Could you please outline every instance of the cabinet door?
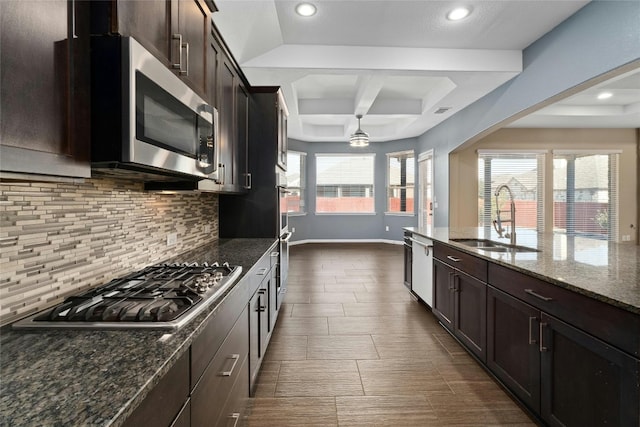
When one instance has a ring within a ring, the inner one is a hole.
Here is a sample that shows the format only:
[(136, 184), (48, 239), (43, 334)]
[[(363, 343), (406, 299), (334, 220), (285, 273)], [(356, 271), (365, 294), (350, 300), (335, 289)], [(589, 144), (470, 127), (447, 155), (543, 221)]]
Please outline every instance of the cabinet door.
[(539, 335), (540, 311), (529, 305), (507, 294), (489, 286), (487, 293), (487, 365), (498, 378), (505, 384), (530, 408), (538, 414), (540, 410), (540, 355), (538, 343)]
[(278, 92), (277, 112), (278, 130), (277, 136), (278, 158), (277, 162), (279, 167), (286, 171), (287, 163), (288, 136), (287, 131), (287, 124), (288, 112), (281, 92)]
[(259, 327), (260, 319), (260, 302), (259, 294), (256, 292), (249, 302), (248, 314), (249, 318), (249, 366), (251, 391), (255, 382), (260, 364), (260, 356), (259, 352), (260, 340), (260, 331)]
[(552, 426), (577, 426), (596, 425), (629, 426), (637, 427), (640, 423), (640, 395), (639, 391), (640, 375), (640, 361), (573, 327), (543, 312), (540, 327), (542, 358), (542, 418)]
[(230, 63), (223, 59), (220, 70), (219, 100), (219, 182), (225, 190), (228, 185), (232, 185), (232, 180), (231, 176), (234, 153), (235, 121), (234, 106), (235, 83), (236, 79), (234, 71)]
[(453, 331), (454, 317), (454, 311), (453, 282), (454, 270), (450, 267), (435, 258), (433, 263), (434, 279), (434, 299), (433, 312), (447, 328)]
[(204, 98), (207, 99), (207, 53), (210, 33), (208, 9), (202, 0), (177, 0), (177, 25), (173, 26), (172, 36), (179, 34), (182, 38), (182, 49), (177, 40), (173, 39), (174, 47), (172, 53), (173, 63), (181, 62), (182, 68), (179, 72), (186, 82)]
[(454, 283), (454, 296), (455, 301), (454, 318), (454, 328), (456, 336), (478, 357), (483, 361), (486, 361), (486, 289), (487, 285), (483, 282), (475, 278), (463, 273), (455, 273), (453, 277)]
[(234, 187), (237, 191), (245, 190), (250, 188), (250, 181), (248, 161), (248, 126), (249, 104), (248, 93), (243, 84), (237, 84), (235, 96), (236, 108), (236, 133), (235, 148), (234, 152), (235, 156), (233, 164), (234, 169), (232, 174), (232, 178)]
[[(109, 27), (94, 28), (94, 33), (104, 34), (116, 32), (122, 35), (130, 35), (169, 67), (170, 65), (171, 31), (170, 25), (171, 9), (171, 3), (167, 0), (127, 1), (119, 1), (111, 4), (117, 8), (117, 21), (110, 23)], [(101, 22), (110, 18), (109, 9), (103, 9), (104, 3), (98, 3), (93, 7), (97, 9), (93, 13), (94, 17), (93, 22)]]
[(68, 2), (64, 0), (44, 1), (0, 1), (0, 109), (2, 113), (0, 128), (0, 169), (4, 172), (13, 172), (78, 177), (90, 177), (89, 152), (89, 73), (90, 69), (88, 15), (88, 2)]

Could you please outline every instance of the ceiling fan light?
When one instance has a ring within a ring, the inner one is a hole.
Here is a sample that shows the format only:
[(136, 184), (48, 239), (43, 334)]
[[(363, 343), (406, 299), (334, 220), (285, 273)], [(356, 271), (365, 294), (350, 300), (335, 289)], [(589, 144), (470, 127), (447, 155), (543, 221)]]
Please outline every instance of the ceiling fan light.
[(317, 10), (316, 6), (310, 3), (301, 3), (296, 6), (295, 10), (297, 14), (301, 16), (308, 17), (313, 16), (317, 11)]
[(467, 17), (471, 13), (471, 9), (467, 7), (459, 7), (450, 11), (447, 15), (447, 19), (453, 21), (458, 21), (463, 19)]
[(369, 134), (361, 130), (360, 125), (360, 121), (363, 115), (357, 115), (358, 123), (358, 128), (350, 137), (350, 147), (365, 147), (369, 145)]

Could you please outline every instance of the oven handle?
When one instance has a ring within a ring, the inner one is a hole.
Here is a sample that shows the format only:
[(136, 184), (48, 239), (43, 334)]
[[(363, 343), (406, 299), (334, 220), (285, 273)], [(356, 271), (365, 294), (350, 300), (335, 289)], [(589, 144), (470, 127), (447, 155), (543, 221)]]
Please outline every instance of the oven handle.
[(285, 237), (280, 237), (280, 241), (283, 242), (288, 242), (291, 238), (293, 234), (293, 232), (288, 232), (283, 236), (287, 236)]

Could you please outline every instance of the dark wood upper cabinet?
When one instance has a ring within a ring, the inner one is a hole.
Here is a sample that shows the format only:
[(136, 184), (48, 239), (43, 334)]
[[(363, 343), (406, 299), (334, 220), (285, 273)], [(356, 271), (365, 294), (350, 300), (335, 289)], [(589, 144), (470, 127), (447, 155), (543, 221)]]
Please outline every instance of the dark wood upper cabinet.
[(90, 146), (89, 107), (89, 3), (84, 1), (48, 0), (44, 1), (0, 1), (0, 70), (1, 78), (0, 99), (2, 115), (0, 139), (0, 168), (3, 173), (10, 172), (71, 177), (90, 177), (89, 150)]
[(210, 15), (215, 6), (210, 2), (202, 0), (147, 0), (143, 1), (127, 0), (92, 1), (91, 24), (93, 34), (115, 34), (133, 37), (155, 56), (178, 75), (203, 98), (210, 101), (208, 66), (209, 35), (211, 30), (211, 20)]

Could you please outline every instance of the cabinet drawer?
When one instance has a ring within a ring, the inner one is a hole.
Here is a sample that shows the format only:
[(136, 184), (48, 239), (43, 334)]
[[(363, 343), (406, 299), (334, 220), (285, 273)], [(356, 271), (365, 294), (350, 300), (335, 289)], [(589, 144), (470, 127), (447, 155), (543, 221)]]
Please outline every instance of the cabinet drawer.
[(248, 293), (252, 296), (262, 283), (265, 278), (269, 276), (271, 268), (271, 251), (267, 251), (260, 259), (251, 269), (248, 274), (251, 278), (251, 285)]
[[(192, 411), (191, 416), (193, 425), (199, 426), (210, 425), (215, 425), (222, 412), (226, 401), (237, 378), (247, 374), (242, 371), (246, 369), (246, 360), (248, 353), (248, 321), (246, 308), (236, 323), (217, 354), (207, 368), (200, 381), (194, 389), (191, 399)], [(248, 393), (248, 380), (245, 385)]]
[(247, 406), (248, 394), (248, 374), (249, 370), (247, 364), (247, 358), (240, 370), (240, 372), (230, 393), (226, 403), (218, 421), (217, 426), (222, 427), (234, 427), (242, 425), (242, 418), (245, 412)]
[(130, 426), (132, 427), (144, 425), (161, 426), (170, 426), (174, 419), (181, 409), (189, 394), (189, 352), (187, 351), (164, 376), (144, 400), (125, 421), (124, 426)]
[(191, 348), (191, 383), (192, 387), (197, 383), (200, 377), (231, 329), (246, 305), (249, 298), (248, 289), (248, 279), (245, 275), (235, 286), (231, 293), (226, 296), (225, 300), (221, 302), (217, 310), (210, 318), (202, 333), (193, 341)]
[(610, 344), (637, 357), (640, 355), (640, 316), (605, 303), (498, 265), (489, 263), (489, 283), (499, 289), (597, 337)]
[(434, 242), (434, 257), (453, 267), (462, 271), (484, 282), (487, 282), (487, 261), (461, 251), (455, 249), (449, 246)]

